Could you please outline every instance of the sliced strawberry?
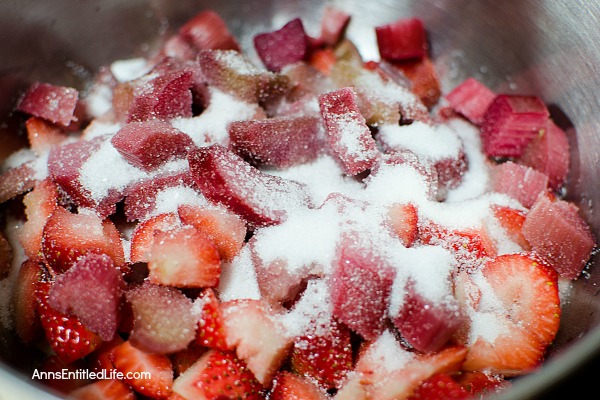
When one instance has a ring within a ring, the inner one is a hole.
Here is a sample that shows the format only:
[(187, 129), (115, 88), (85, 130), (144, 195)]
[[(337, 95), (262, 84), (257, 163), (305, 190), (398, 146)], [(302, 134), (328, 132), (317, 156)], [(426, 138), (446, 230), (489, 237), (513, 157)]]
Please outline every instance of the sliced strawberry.
[(274, 385), (269, 395), (269, 399), (276, 400), (325, 400), (329, 398), (324, 391), (311, 380), (286, 371), (281, 371), (276, 376), (274, 380)]
[(119, 232), (112, 221), (107, 219), (103, 221), (95, 214), (74, 214), (61, 207), (57, 207), (47, 221), (43, 229), (42, 244), (42, 251), (44, 259), (47, 265), (57, 272), (67, 271), (77, 259), (86, 253), (105, 254), (112, 258), (115, 265), (120, 266), (124, 264), (124, 252)]
[(305, 117), (280, 117), (260, 120), (240, 121), (231, 123), (228, 127), (229, 137), (232, 150), (249, 161), (261, 165), (273, 166), (279, 168), (287, 168), (294, 165), (306, 163), (315, 159), (322, 148), (323, 143), (320, 132), (321, 123), (319, 118)]
[(183, 204), (178, 207), (178, 214), (180, 219), (184, 224), (192, 226), (207, 235), (215, 244), (219, 253), (220, 257), (223, 261), (231, 261), (240, 251), (244, 243), (247, 231), (245, 223), (239, 216), (224, 208), (215, 208), (203, 207), (187, 204)]
[(415, 18), (409, 19), (400, 19), (390, 24), (379, 26), (375, 28), (379, 53), (383, 59), (392, 60), (402, 60), (414, 58), (420, 58), (426, 55), (428, 47), (425, 29), (422, 20)]
[(175, 380), (173, 387), (174, 393), (186, 400), (205, 400), (238, 399), (259, 400), (265, 397), (262, 385), (258, 382), (244, 362), (236, 357), (235, 353), (230, 351), (210, 350)]
[(241, 158), (223, 147), (218, 145), (191, 150), (188, 156), (192, 177), (206, 198), (217, 203), (222, 204), (243, 218), (254, 227), (277, 224), (284, 220), (289, 211), (310, 206), (309, 192), (305, 186), (294, 181), (266, 174), (251, 166)]
[[(227, 343), (230, 346), (235, 347), (237, 356), (244, 361), (260, 383), (267, 388), (271, 385), (271, 381), (287, 357), (292, 345), (292, 340), (286, 336), (284, 328), (273, 316), (273, 311), (263, 301), (243, 299), (221, 303)], [(261, 338), (258, 342), (255, 338)]]
[(126, 296), (133, 309), (134, 326), (128, 341), (132, 344), (145, 352), (163, 354), (177, 352), (186, 348), (196, 335), (197, 321), (192, 309), (193, 302), (178, 290), (171, 287), (156, 285), (146, 282), (140, 286), (132, 288), (127, 292)]
[(408, 398), (407, 400), (466, 400), (472, 395), (466, 390), (455, 380), (451, 376), (447, 374), (440, 373), (432, 376), (420, 384)]
[(472, 396), (486, 396), (495, 394), (510, 387), (512, 385), (511, 381), (505, 379), (501, 376), (488, 374), (480, 371), (475, 371), (473, 372), (465, 372), (455, 375), (455, 378), (460, 385)]
[(388, 221), (394, 232), (401, 240), (405, 247), (411, 247), (417, 238), (418, 232), (418, 213), (416, 207), (410, 203), (397, 203), (390, 206), (387, 212)]
[(361, 378), (360, 374), (352, 373), (344, 383), (342, 387), (338, 390), (333, 398), (335, 400), (367, 400), (369, 399), (367, 395), (365, 386), (361, 382)]
[(180, 227), (181, 223), (178, 217), (175, 213), (161, 213), (147, 219), (135, 225), (131, 235), (130, 256), (131, 263), (147, 262), (151, 259), (151, 250), (155, 240), (155, 231), (168, 231), (176, 229)]
[(192, 342), (187, 348), (178, 352), (173, 353), (169, 355), (173, 364), (176, 379), (178, 377), (196, 363), (200, 358), (203, 355), (211, 349)]
[(155, 170), (165, 163), (172, 159), (185, 156), (187, 152), (193, 145), (192, 139), (187, 135), (175, 128), (166, 121), (154, 120), (141, 122), (132, 122), (123, 126), (111, 139), (111, 143), (124, 158), (131, 164), (139, 168), (149, 172)]
[(179, 30), (178, 34), (184, 41), (190, 45), (197, 51), (206, 49), (241, 50), (235, 38), (230, 32), (222, 18), (215, 12), (211, 10), (207, 10), (201, 12), (188, 20)]
[(25, 123), (28, 140), (30, 147), (36, 154), (40, 155), (48, 151), (52, 147), (60, 144), (67, 139), (67, 136), (61, 128), (48, 122), (43, 119), (35, 117), (30, 117)]
[(202, 293), (198, 300), (202, 306), (196, 337), (196, 342), (206, 347), (227, 351), (233, 349), (227, 343), (225, 334), (223, 317), (219, 301), (211, 288), (207, 288)]
[(549, 180), (550, 187), (555, 190), (559, 190), (565, 183), (569, 171), (570, 161), (570, 145), (565, 131), (558, 127), (552, 120), (548, 120), (545, 127), (526, 147), (517, 162), (538, 170), (547, 175)]
[(47, 83), (34, 82), (28, 89), (18, 103), (16, 109), (22, 112), (33, 116), (38, 117), (63, 126), (68, 126), (75, 118), (74, 113), (78, 100), (79, 94), (77, 90), (73, 88), (52, 85)]
[(179, 287), (212, 287), (218, 284), (221, 268), (221, 261), (217, 248), (212, 240), (207, 235), (191, 226), (185, 226), (168, 231), (156, 231), (153, 244), (150, 250), (150, 258), (148, 263), (149, 273), (149, 280), (154, 283)]
[(32, 343), (37, 337), (40, 332), (40, 324), (36, 309), (37, 302), (36, 297), (36, 287), (42, 275), (42, 265), (38, 262), (31, 259), (27, 259), (21, 265), (14, 288), (13, 299), (15, 330), (20, 339), (27, 344)]
[(496, 96), (496, 94), (482, 83), (473, 77), (469, 77), (445, 96), (452, 108), (457, 112), (461, 114), (475, 124), (482, 124), (485, 112)]
[(322, 387), (327, 389), (340, 388), (347, 375), (353, 368), (353, 358), (350, 329), (332, 319), (327, 333), (321, 334), (309, 334), (295, 339), (290, 358), (290, 363), (292, 371), (309, 379), (316, 382)]
[(596, 245), (596, 240), (588, 224), (579, 214), (579, 210), (575, 205), (564, 200), (557, 199), (553, 196), (548, 194), (540, 194), (528, 213), (523, 224), (522, 233), (531, 246), (532, 250), (554, 267), (560, 275), (572, 280), (578, 277), (589, 260)]
[(378, 154), (377, 147), (364, 118), (360, 112), (358, 107), (356, 94), (353, 88), (347, 87), (319, 96), (319, 103), (330, 145), (333, 151), (341, 162), (345, 172), (349, 175), (356, 175), (372, 167)]
[[(329, 75), (336, 61), (336, 57), (334, 52), (332, 48), (327, 47), (322, 49), (316, 49), (312, 51), (310, 56), (307, 61), (312, 67), (325, 76)], [(300, 63), (295, 65), (301, 65)], [(286, 69), (286, 74), (288, 72)]]
[(533, 205), (539, 194), (547, 190), (549, 181), (547, 176), (543, 173), (524, 165), (517, 164), (511, 161), (508, 161), (493, 167), (491, 177), (491, 181), (492, 190), (505, 194), (519, 201), (524, 207), (529, 208)]
[(100, 344), (94, 351), (86, 357), (86, 361), (90, 370), (97, 373), (103, 373), (107, 374), (114, 370), (115, 370), (113, 363), (114, 353), (115, 348), (125, 342), (120, 335), (115, 335), (113, 339), (107, 342), (105, 341)]
[(325, 46), (336, 46), (341, 41), (345, 34), (346, 29), (349, 24), (351, 19), (351, 15), (339, 8), (329, 5), (324, 8), (321, 21), (321, 27), (319, 39)]
[(57, 186), (53, 183), (51, 179), (47, 178), (37, 183), (31, 192), (27, 193), (23, 199), (27, 220), (24, 224), (18, 235), (19, 241), (23, 248), (26, 256), (33, 258), (41, 256), (41, 246), (44, 226), (50, 216), (58, 206), (57, 204), (58, 200)]
[(411, 82), (410, 89), (422, 102), (427, 108), (433, 108), (438, 102), (441, 96), (441, 84), (436, 70), (432, 61), (429, 57), (425, 56), (419, 59), (402, 61), (394, 63), (395, 67), (400, 69), (403, 73)]
[(117, 379), (106, 379), (91, 383), (68, 394), (70, 399), (83, 400), (135, 400), (136, 396), (129, 386), (122, 381)]
[(49, 292), (48, 304), (60, 312), (77, 316), (86, 327), (97, 334), (105, 341), (109, 341), (113, 339), (120, 317), (120, 304), (125, 285), (121, 272), (108, 255), (103, 254), (87, 253), (78, 258), (69, 270), (57, 276)]
[(527, 251), (531, 250), (531, 246), (523, 234), (522, 230), (526, 217), (526, 213), (520, 210), (505, 206), (493, 205), (492, 210), (496, 219), (504, 229), (510, 239), (521, 246), (523, 250)]
[(285, 66), (305, 59), (309, 51), (309, 41), (300, 18), (295, 18), (287, 23), (281, 28), (272, 32), (266, 32), (255, 35), (253, 39), (255, 48), (258, 55), (268, 70), (278, 72)]
[(0, 174), (0, 204), (5, 202), (32, 189), (37, 182), (34, 162), (30, 161), (21, 164), (13, 168), (8, 169)]
[[(81, 376), (81, 371), (86, 368), (86, 364), (84, 360), (77, 360), (70, 362), (63, 361), (58, 355), (52, 354), (41, 361), (39, 368), (40, 373), (43, 374), (48, 373), (47, 377), (42, 375), (41, 383), (52, 390), (56, 393), (66, 396), (70, 393), (88, 384), (90, 381)], [(60, 379), (62, 374), (74, 374), (75, 379)]]
[[(485, 282), (485, 286), (481, 286), (481, 304), (491, 300), (491, 296), (497, 304), (498, 322), (497, 333), (491, 338), (476, 331), (469, 333), (473, 337), (464, 367), (468, 371), (484, 370), (509, 376), (528, 372), (537, 367), (542, 360), (547, 347), (553, 340), (558, 330), (561, 312), (558, 290), (558, 275), (554, 269), (541, 261), (538, 257), (523, 253), (498, 256), (486, 264), (481, 271), (481, 275)], [(484, 289), (488, 284), (492, 292)]]
[(545, 104), (540, 98), (532, 96), (513, 95), (499, 94), (492, 102), (486, 111), (481, 127), (481, 134), (484, 151), (490, 157), (520, 157), (528, 143), (540, 133), (547, 125), (549, 114)]
[(76, 316), (66, 315), (52, 308), (48, 303), (48, 295), (52, 286), (51, 282), (39, 281), (36, 286), (35, 293), (37, 301), (37, 311), (48, 342), (52, 349), (62, 361), (68, 363), (82, 358), (94, 351), (97, 346), (101, 343), (101, 338), (86, 327), (82, 323)]
[(167, 398), (171, 394), (173, 386), (173, 369), (170, 359), (165, 355), (147, 353), (131, 345), (128, 340), (114, 349), (113, 356), (113, 362), (116, 369), (124, 375), (124, 382), (131, 386), (134, 390), (142, 395), (157, 399)]

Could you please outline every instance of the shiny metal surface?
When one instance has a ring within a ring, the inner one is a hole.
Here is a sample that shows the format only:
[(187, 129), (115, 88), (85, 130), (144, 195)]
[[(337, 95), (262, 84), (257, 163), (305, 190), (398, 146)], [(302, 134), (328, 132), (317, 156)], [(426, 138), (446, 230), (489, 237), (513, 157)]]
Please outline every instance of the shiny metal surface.
[[(568, 134), (573, 153), (567, 196), (577, 201), (584, 216), (600, 238), (600, 214), (595, 208), (600, 199), (600, 51), (600, 2), (583, 0), (573, 1), (531, 0), (498, 1), (488, 0), (382, 0), (378, 1), (340, 0), (326, 3), (318, 0), (287, 1), (275, 0), (215, 1), (107, 0), (102, 1), (84, 0), (2, 0), (0, 6), (0, 134), (11, 130), (11, 120), (7, 115), (18, 90), (34, 79), (81, 87), (86, 77), (111, 60), (141, 54), (151, 48), (161, 30), (173, 29), (202, 8), (213, 8), (227, 20), (230, 28), (241, 40), (242, 46), (252, 54), (251, 38), (254, 33), (279, 27), (293, 17), (301, 16), (309, 33), (317, 33), (322, 8), (331, 3), (354, 15), (349, 31), (350, 38), (356, 42), (365, 58), (377, 58), (373, 26), (392, 21), (402, 16), (416, 16), (423, 19), (430, 35), (433, 57), (447, 90), (468, 76), (475, 76), (497, 92), (536, 94), (551, 105), (554, 119)], [(512, 390), (499, 398), (513, 400), (539, 398), (551, 385), (572, 373), (577, 366), (600, 351), (600, 300), (597, 296), (600, 272), (593, 262), (588, 272), (577, 281), (565, 305), (563, 322), (555, 344), (550, 351), (546, 365), (537, 373), (516, 381)], [(0, 370), (0, 399), (11, 382), (20, 380)], [(19, 146), (21, 140), (2, 140), (0, 157)], [(4, 358), (10, 358), (15, 341), (5, 337), (0, 346)], [(31, 384), (25, 376), (19, 384)]]

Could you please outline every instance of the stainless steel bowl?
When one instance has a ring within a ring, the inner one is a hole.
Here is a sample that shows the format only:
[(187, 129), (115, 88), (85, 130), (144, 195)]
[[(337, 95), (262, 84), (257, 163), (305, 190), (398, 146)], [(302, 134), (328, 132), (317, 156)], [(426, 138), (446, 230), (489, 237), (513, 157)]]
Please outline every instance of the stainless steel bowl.
[[(600, 2), (584, 0), (562, 1), (539, 0), (499, 1), (487, 0), (389, 0), (371, 1), (339, 0), (325, 3), (319, 0), (286, 1), (278, 0), (215, 1), (189, 0), (80, 0), (5, 0), (0, 2), (0, 132), (2, 139), (0, 158), (23, 144), (22, 138), (8, 137), (12, 123), (9, 113), (18, 91), (35, 79), (81, 87), (83, 82), (101, 66), (113, 60), (143, 54), (153, 47), (160, 32), (175, 28), (201, 9), (212, 8), (225, 18), (230, 28), (241, 40), (242, 47), (252, 54), (252, 34), (274, 29), (295, 16), (301, 16), (309, 33), (316, 33), (324, 4), (333, 4), (352, 13), (353, 19), (348, 33), (366, 58), (377, 58), (373, 26), (393, 21), (402, 16), (416, 16), (424, 20), (430, 36), (433, 57), (447, 90), (468, 76), (475, 76), (497, 92), (536, 94), (551, 106), (555, 121), (567, 131), (573, 153), (567, 196), (581, 207), (582, 214), (600, 238), (600, 213), (595, 211), (595, 203), (600, 201), (600, 64)], [(600, 273), (595, 265), (598, 257), (594, 257), (588, 270), (575, 283), (572, 293), (565, 304), (561, 328), (544, 366), (539, 372), (515, 381), (512, 389), (498, 397), (505, 399), (544, 398), (555, 384), (570, 376), (600, 351), (600, 300), (597, 295)], [(18, 343), (10, 333), (3, 332), (0, 338), (0, 353), (4, 361), (0, 367), (0, 398), (43, 398), (34, 381), (16, 371), (15, 360), (23, 360)]]

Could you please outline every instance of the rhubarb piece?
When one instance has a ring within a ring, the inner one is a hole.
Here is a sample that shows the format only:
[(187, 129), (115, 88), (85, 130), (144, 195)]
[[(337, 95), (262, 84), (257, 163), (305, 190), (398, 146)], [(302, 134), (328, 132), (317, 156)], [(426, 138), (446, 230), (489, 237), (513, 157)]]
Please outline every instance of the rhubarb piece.
[(493, 91), (475, 78), (470, 77), (457, 86), (445, 96), (449, 104), (457, 113), (461, 114), (474, 124), (479, 125), (483, 122), (483, 118), (486, 111), (493, 101), (496, 95)]
[(527, 215), (522, 228), (523, 235), (531, 246), (532, 250), (554, 267), (561, 276), (570, 279), (576, 279), (581, 273), (586, 264), (589, 260), (592, 252), (596, 245), (595, 239), (588, 224), (579, 216), (577, 207), (571, 203), (558, 199), (554, 199), (549, 195), (541, 194), (531, 208)]
[(508, 161), (494, 167), (492, 171), (492, 179), (491, 186), (494, 191), (505, 194), (519, 201), (524, 207), (529, 208), (534, 204), (539, 194), (547, 190), (549, 180), (545, 174), (527, 166)]
[(260, 120), (241, 121), (231, 123), (228, 127), (231, 148), (235, 153), (256, 164), (270, 166), (278, 168), (288, 168), (294, 165), (310, 162), (316, 158), (323, 145), (320, 133), (320, 119), (307, 117), (282, 117)]
[(481, 134), (484, 152), (490, 157), (517, 157), (521, 156), (525, 148), (547, 125), (549, 114), (548, 109), (540, 98), (533, 96), (499, 94), (492, 102), (486, 111), (481, 126)]
[(196, 335), (197, 319), (192, 309), (193, 305), (192, 301), (175, 288), (156, 285), (146, 282), (140, 286), (130, 289), (126, 295), (127, 300), (132, 306), (134, 318), (134, 326), (128, 341), (134, 346), (146, 352), (163, 354), (176, 352), (185, 349), (194, 339)]
[(41, 118), (36, 117), (32, 117), (27, 120), (25, 124), (27, 131), (27, 136), (30, 148), (37, 154), (39, 155), (43, 154), (55, 146), (60, 144), (66, 140), (67, 136), (61, 128), (48, 122)]
[(102, 342), (101, 338), (90, 330), (75, 316), (64, 314), (56, 310), (49, 305), (49, 292), (52, 286), (51, 282), (40, 281), (36, 283), (35, 294), (37, 301), (36, 311), (39, 316), (47, 341), (51, 348), (63, 362), (68, 363), (81, 359), (94, 351), (98, 345)]
[[(554, 339), (559, 327), (561, 310), (558, 289), (558, 275), (553, 268), (534, 255), (524, 254), (508, 254), (496, 257), (484, 266), (474, 280), (475, 284), (481, 279), (480, 288), (480, 300), (472, 306), (481, 313), (493, 313), (498, 334), (491, 337), (479, 332), (472, 324), (471, 333), (472, 339), (463, 369), (467, 371), (486, 371), (511, 376), (521, 375), (537, 368), (542, 361), (547, 347)], [(488, 304), (493, 299), (495, 310), (489, 310), (477, 305)]]
[(541, 130), (538, 136), (531, 140), (531, 141), (524, 150), (517, 162), (538, 170), (548, 176), (549, 182), (549, 186), (554, 190), (558, 191), (565, 183), (569, 169), (570, 160), (569, 143), (565, 132), (552, 121), (548, 119), (545, 129)]
[(48, 266), (58, 273), (68, 270), (78, 258), (88, 253), (105, 254), (111, 257), (116, 266), (124, 265), (124, 253), (119, 232), (112, 221), (107, 219), (103, 221), (96, 214), (74, 214), (61, 207), (57, 207), (47, 221), (43, 229), (42, 244), (42, 251), (44, 260)]
[(301, 20), (297, 18), (290, 21), (277, 31), (261, 33), (254, 37), (254, 45), (258, 55), (267, 69), (274, 72), (280, 72), (283, 67), (305, 59), (309, 51), (309, 41), (305, 31)]
[(266, 174), (251, 166), (238, 156), (219, 145), (201, 148), (190, 151), (188, 158), (191, 173), (193, 178), (205, 197), (211, 201), (222, 204), (230, 210), (243, 217), (252, 227), (265, 226), (279, 223), (284, 220), (290, 211), (305, 208), (310, 206), (309, 196), (305, 187), (297, 182)]
[(211, 239), (205, 234), (191, 226), (186, 226), (167, 231), (156, 231), (153, 243), (150, 249), (150, 258), (148, 262), (149, 276), (149, 281), (158, 284), (180, 287), (191, 287), (195, 288), (212, 287), (218, 284), (221, 268), (221, 262), (217, 248)]
[(29, 344), (33, 342), (37, 338), (41, 328), (39, 318), (36, 311), (37, 300), (36, 297), (36, 286), (42, 275), (42, 265), (38, 262), (31, 259), (27, 259), (21, 265), (16, 280), (13, 293), (13, 300), (15, 331), (19, 337), (24, 343)]
[(359, 111), (356, 94), (352, 88), (348, 87), (319, 96), (319, 103), (326, 130), (331, 148), (341, 162), (345, 172), (349, 175), (356, 175), (367, 170), (373, 166), (378, 153), (377, 147), (364, 118)]
[(292, 400), (296, 399), (311, 400), (325, 400), (329, 398), (323, 390), (311, 380), (294, 374), (287, 371), (280, 371), (274, 379), (274, 385), (269, 395), (269, 399), (276, 400)]
[(375, 28), (376, 35), (379, 52), (383, 59), (394, 61), (416, 58), (423, 58), (427, 53), (428, 47), (425, 29), (422, 20), (415, 18), (409, 19), (400, 19), (390, 24), (379, 26)]
[(326, 6), (323, 11), (319, 40), (326, 46), (335, 46), (344, 38), (346, 29), (350, 22), (351, 18), (351, 15), (342, 10), (333, 6)]
[(121, 83), (115, 88), (113, 96), (113, 107), (118, 117), (126, 122), (143, 121), (150, 119), (170, 119), (178, 117), (192, 117), (192, 94), (191, 89), (194, 83), (194, 71), (190, 68), (173, 59), (166, 57), (147, 74), (134, 80)]
[(56, 277), (55, 281), (49, 292), (48, 304), (55, 309), (63, 313), (77, 316), (86, 327), (97, 334), (105, 341), (112, 340), (116, 331), (120, 316), (120, 308), (121, 298), (125, 288), (125, 284), (120, 271), (108, 255), (89, 253), (79, 258), (68, 271)]
[(147, 172), (155, 170), (171, 159), (185, 156), (187, 152), (193, 145), (192, 139), (187, 135), (175, 128), (167, 122), (155, 120), (140, 122), (132, 122), (122, 127), (111, 139), (111, 143), (124, 158), (131, 164)]
[(209, 350), (174, 381), (173, 392), (177, 395), (177, 399), (193, 400), (198, 399), (238, 399), (259, 400), (265, 398), (264, 389), (251, 372), (244, 361), (239, 359), (232, 351)]
[(292, 340), (285, 335), (283, 326), (274, 318), (272, 310), (264, 303), (258, 300), (246, 300), (237, 300), (221, 303), (227, 343), (230, 346), (235, 347), (237, 356), (245, 362), (256, 378), (262, 385), (268, 388), (271, 384), (273, 378), (287, 357), (292, 345)]
[(151, 354), (134, 347), (128, 340), (114, 349), (113, 363), (118, 372), (124, 375), (123, 380), (138, 393), (144, 396), (157, 399), (167, 398), (172, 393), (173, 383), (173, 370), (172, 363), (166, 355), (160, 354)]
[(151, 257), (151, 250), (155, 240), (155, 232), (160, 231), (168, 231), (176, 229), (181, 225), (180, 221), (175, 213), (161, 213), (145, 220), (137, 224), (133, 230), (131, 235), (130, 256), (130, 261), (133, 263), (143, 262), (147, 263)]
[(287, 76), (271, 72), (257, 67), (245, 56), (236, 51), (218, 50), (206, 50), (199, 53), (198, 61), (203, 74), (208, 84), (250, 103), (269, 104), (280, 98), (288, 91), (290, 83)]
[(21, 112), (44, 119), (49, 121), (67, 127), (72, 121), (76, 120), (74, 113), (78, 100), (79, 94), (77, 90), (73, 88), (52, 85), (47, 83), (35, 82), (28, 89), (18, 103), (16, 109)]
[(32, 189), (35, 185), (37, 181), (35, 167), (33, 162), (25, 162), (0, 174), (0, 204), (1, 204), (22, 194)]
[(385, 259), (373, 249), (372, 239), (357, 233), (355, 234), (345, 234), (339, 242), (330, 279), (331, 300), (333, 305), (333, 314), (336, 318), (362, 337), (367, 340), (372, 340), (378, 337), (383, 331), (386, 325), (391, 289), (395, 272), (391, 266), (386, 265)]
[(394, 63), (395, 67), (400, 69), (404, 75), (411, 83), (410, 87), (412, 92), (419, 98), (424, 105), (430, 109), (434, 107), (438, 102), (441, 96), (441, 84), (433, 63), (429, 57), (425, 56), (416, 60), (406, 60)]
[(179, 29), (178, 34), (184, 41), (190, 45), (197, 51), (208, 49), (235, 50), (239, 52), (240, 48), (235, 38), (231, 33), (223, 20), (218, 14), (211, 10), (202, 11), (202, 12), (191, 18)]
[(180, 220), (183, 224), (190, 225), (207, 235), (212, 240), (216, 247), (220, 257), (223, 262), (231, 261), (240, 251), (244, 243), (247, 231), (246, 225), (240, 217), (228, 210), (223, 208), (212, 208), (186, 204), (182, 204), (177, 209)]

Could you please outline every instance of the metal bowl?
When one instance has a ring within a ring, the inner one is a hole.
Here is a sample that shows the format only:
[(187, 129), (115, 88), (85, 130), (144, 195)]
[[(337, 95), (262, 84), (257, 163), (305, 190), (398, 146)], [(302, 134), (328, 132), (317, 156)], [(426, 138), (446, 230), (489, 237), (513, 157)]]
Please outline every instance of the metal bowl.
[[(584, 0), (566, 2), (535, 0), (500, 2), (489, 0), (388, 0), (372, 1), (339, 0), (325, 3), (319, 0), (286, 1), (278, 0), (215, 1), (189, 0), (101, 0), (52, 0), (7, 0), (0, 2), (0, 131), (3, 143), (0, 147), (0, 159), (23, 144), (23, 138), (14, 137), (10, 112), (18, 92), (34, 79), (79, 87), (101, 66), (114, 60), (143, 54), (151, 50), (161, 33), (174, 29), (201, 9), (214, 8), (226, 21), (246, 51), (253, 55), (252, 34), (277, 28), (293, 17), (301, 16), (309, 33), (317, 33), (323, 6), (332, 4), (354, 15), (348, 33), (367, 59), (378, 59), (373, 27), (403, 17), (416, 16), (423, 20), (428, 30), (433, 58), (446, 91), (468, 76), (475, 76), (497, 92), (536, 94), (551, 106), (553, 118), (567, 132), (572, 150), (572, 162), (566, 196), (580, 206), (582, 216), (592, 225), (595, 235), (600, 238), (600, 214), (593, 209), (600, 199), (600, 118), (600, 31), (598, 27), (600, 3)], [(576, 281), (565, 304), (560, 332), (549, 351), (546, 363), (538, 372), (515, 380), (512, 389), (497, 397), (510, 400), (541, 398), (549, 393), (556, 384), (569, 377), (600, 351), (600, 302), (597, 295), (600, 273), (595, 265), (597, 255), (584, 274)], [(26, 357), (22, 357), (18, 342), (10, 332), (0, 332), (0, 398), (43, 398), (52, 396), (40, 391), (36, 382), (18, 372)]]

